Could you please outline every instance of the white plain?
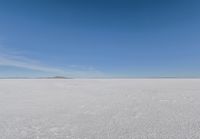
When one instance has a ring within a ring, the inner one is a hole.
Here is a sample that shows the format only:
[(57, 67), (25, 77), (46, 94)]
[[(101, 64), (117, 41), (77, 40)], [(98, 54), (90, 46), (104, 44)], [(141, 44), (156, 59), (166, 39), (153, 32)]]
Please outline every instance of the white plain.
[(8, 79), (6, 80), (0, 80), (0, 139), (88, 139), (200, 139), (200, 79), (66, 79)]

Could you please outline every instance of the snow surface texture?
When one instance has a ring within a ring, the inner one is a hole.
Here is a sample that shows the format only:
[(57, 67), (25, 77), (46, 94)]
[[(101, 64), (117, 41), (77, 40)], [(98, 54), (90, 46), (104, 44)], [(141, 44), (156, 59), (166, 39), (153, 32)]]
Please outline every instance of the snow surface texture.
[(65, 80), (27, 79), (23, 80), (19, 79), (13, 80), (0, 80), (0, 139), (200, 139), (200, 79), (87, 79), (73, 79)]

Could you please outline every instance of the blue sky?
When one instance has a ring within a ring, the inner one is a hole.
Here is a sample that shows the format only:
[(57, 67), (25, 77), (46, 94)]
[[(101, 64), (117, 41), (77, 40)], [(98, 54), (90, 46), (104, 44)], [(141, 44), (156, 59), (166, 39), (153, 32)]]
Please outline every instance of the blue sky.
[(83, 0), (0, 0), (0, 77), (15, 76), (26, 76), (30, 77), (63, 75), (73, 77), (170, 77), (200, 77), (200, 2), (196, 0)]

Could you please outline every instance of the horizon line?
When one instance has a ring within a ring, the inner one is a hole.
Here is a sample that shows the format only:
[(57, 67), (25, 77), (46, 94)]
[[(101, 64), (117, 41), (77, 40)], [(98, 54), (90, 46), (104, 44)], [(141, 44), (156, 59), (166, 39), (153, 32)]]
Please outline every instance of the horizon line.
[(174, 76), (170, 77), (171, 76), (167, 77), (169, 76), (163, 77), (158, 77), (154, 76), (150, 77), (75, 77), (59, 76), (49, 76), (41, 77), (43, 76), (37, 77), (16, 77), (12, 76), (14, 77), (0, 77), (0, 79), (200, 79), (200, 77), (172, 77)]

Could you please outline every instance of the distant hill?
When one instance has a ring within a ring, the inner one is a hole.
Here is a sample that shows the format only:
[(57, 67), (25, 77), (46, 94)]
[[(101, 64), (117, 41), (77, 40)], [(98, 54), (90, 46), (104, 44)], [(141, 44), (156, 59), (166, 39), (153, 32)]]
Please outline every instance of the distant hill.
[(73, 78), (62, 76), (56, 76), (52, 77), (46, 77), (46, 79), (71, 79)]

